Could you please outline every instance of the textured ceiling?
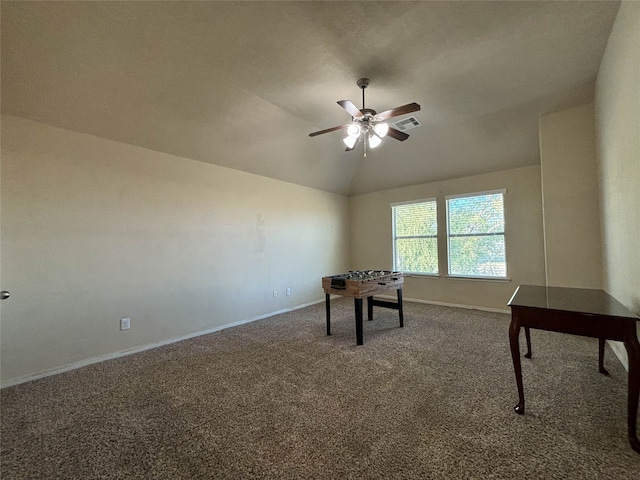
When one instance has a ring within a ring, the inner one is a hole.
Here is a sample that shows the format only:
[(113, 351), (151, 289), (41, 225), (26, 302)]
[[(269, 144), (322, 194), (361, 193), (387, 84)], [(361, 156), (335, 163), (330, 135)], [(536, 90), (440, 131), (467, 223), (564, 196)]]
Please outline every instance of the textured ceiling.
[[(538, 119), (542, 114), (592, 101), (598, 67), (620, 3), (614, 2), (101, 2), (1, 2), (2, 112), (122, 142), (342, 194), (356, 194), (539, 163)], [(364, 159), (361, 148), (345, 153), (340, 131), (311, 138), (308, 133), (348, 122), (350, 116), (335, 102), (348, 98), (361, 108), (361, 93), (355, 80), (368, 76), (372, 83), (366, 91), (367, 107), (381, 111), (415, 101), (423, 107), (415, 115), (422, 123), (404, 143), (388, 138)]]

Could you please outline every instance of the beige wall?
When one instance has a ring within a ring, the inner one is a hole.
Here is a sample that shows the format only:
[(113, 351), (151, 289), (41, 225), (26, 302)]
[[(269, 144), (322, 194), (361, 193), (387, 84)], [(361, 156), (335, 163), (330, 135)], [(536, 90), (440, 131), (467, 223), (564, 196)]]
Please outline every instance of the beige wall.
[(593, 105), (589, 104), (540, 117), (540, 141), (545, 254), (547, 285), (584, 288), (602, 288), (602, 278), (597, 170), (596, 165), (595, 130)]
[(598, 148), (598, 158), (604, 268), (604, 288), (640, 315), (640, 66), (640, 2), (623, 2), (612, 30), (598, 76), (595, 99)]
[[(1, 369), (3, 385), (98, 358), (253, 319), (322, 299), (320, 277), (348, 269), (348, 201), (346, 197), (81, 134), (14, 117), (2, 117), (2, 287), (13, 294), (2, 306)], [(119, 318), (131, 317), (131, 331), (119, 331)], [(288, 286), (293, 295), (284, 295)]]
[(499, 281), (455, 279), (447, 278), (446, 245), (441, 241), (439, 245), (440, 278), (410, 277), (405, 280), (404, 297), (433, 302), (506, 310), (506, 304), (518, 284), (545, 284), (540, 172), (539, 166), (533, 166), (489, 174), (473, 176), (385, 191), (351, 197), (351, 247), (352, 269), (392, 269), (392, 233), (390, 204), (400, 202), (437, 197), (439, 213), (439, 230), (446, 233), (446, 221), (444, 197), (450, 195), (479, 192), (506, 188), (505, 203), (506, 241), (509, 282)]
[[(595, 109), (602, 237), (603, 277), (604, 289), (640, 316), (640, 88), (640, 3), (627, 1), (622, 3), (611, 33), (600, 68), (596, 84)], [(618, 345), (617, 351), (626, 363), (626, 351)]]

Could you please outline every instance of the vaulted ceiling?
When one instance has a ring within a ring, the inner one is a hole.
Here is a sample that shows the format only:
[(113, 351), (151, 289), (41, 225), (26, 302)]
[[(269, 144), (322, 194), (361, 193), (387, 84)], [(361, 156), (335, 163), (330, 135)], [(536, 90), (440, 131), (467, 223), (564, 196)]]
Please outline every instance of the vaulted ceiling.
[[(539, 163), (538, 122), (540, 115), (592, 101), (597, 70), (620, 2), (47, 2), (1, 2), (1, 112), (117, 141), (329, 191), (350, 195)], [(361, 92), (355, 82), (362, 77), (371, 78), (365, 105), (379, 112), (415, 101), (423, 107), (414, 115), (422, 125), (408, 132), (411, 137), (403, 143), (387, 137), (377, 150), (344, 152), (341, 131), (310, 138), (308, 133), (349, 122), (350, 116), (335, 102), (348, 98), (361, 108)]]

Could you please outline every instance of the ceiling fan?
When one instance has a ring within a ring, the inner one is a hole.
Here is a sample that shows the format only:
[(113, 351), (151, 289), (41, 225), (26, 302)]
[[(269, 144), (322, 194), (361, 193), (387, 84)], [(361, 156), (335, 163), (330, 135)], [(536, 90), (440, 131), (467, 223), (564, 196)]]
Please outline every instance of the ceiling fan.
[(388, 136), (400, 141), (406, 140), (410, 135), (393, 128), (384, 122), (391, 118), (420, 110), (420, 105), (415, 102), (378, 113), (374, 109), (365, 108), (365, 90), (371, 82), (368, 78), (362, 78), (357, 81), (357, 85), (362, 91), (362, 109), (358, 109), (350, 100), (341, 100), (336, 102), (352, 116), (352, 122), (342, 125), (311, 133), (308, 135), (311, 137), (343, 129), (347, 129), (347, 135), (343, 140), (346, 146), (346, 151), (351, 151), (364, 139), (364, 154), (366, 158), (366, 147), (375, 148), (381, 144), (383, 137)]

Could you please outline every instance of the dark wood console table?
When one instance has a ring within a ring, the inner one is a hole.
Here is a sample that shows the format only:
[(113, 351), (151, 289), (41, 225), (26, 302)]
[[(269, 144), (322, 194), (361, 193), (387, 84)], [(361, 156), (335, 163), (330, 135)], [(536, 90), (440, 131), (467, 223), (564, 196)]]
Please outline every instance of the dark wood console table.
[(515, 407), (516, 414), (524, 414), (525, 406), (519, 344), (520, 327), (525, 327), (527, 346), (527, 358), (531, 356), (529, 328), (593, 337), (599, 339), (599, 366), (602, 373), (607, 373), (603, 366), (604, 341), (608, 339), (624, 342), (629, 361), (627, 408), (628, 439), (633, 449), (640, 453), (640, 442), (637, 437), (636, 426), (640, 388), (640, 346), (636, 331), (636, 322), (640, 319), (612, 297), (602, 290), (521, 285), (516, 290), (508, 304), (511, 309), (511, 320), (509, 332), (510, 348), (513, 361), (519, 398), (519, 402)]

